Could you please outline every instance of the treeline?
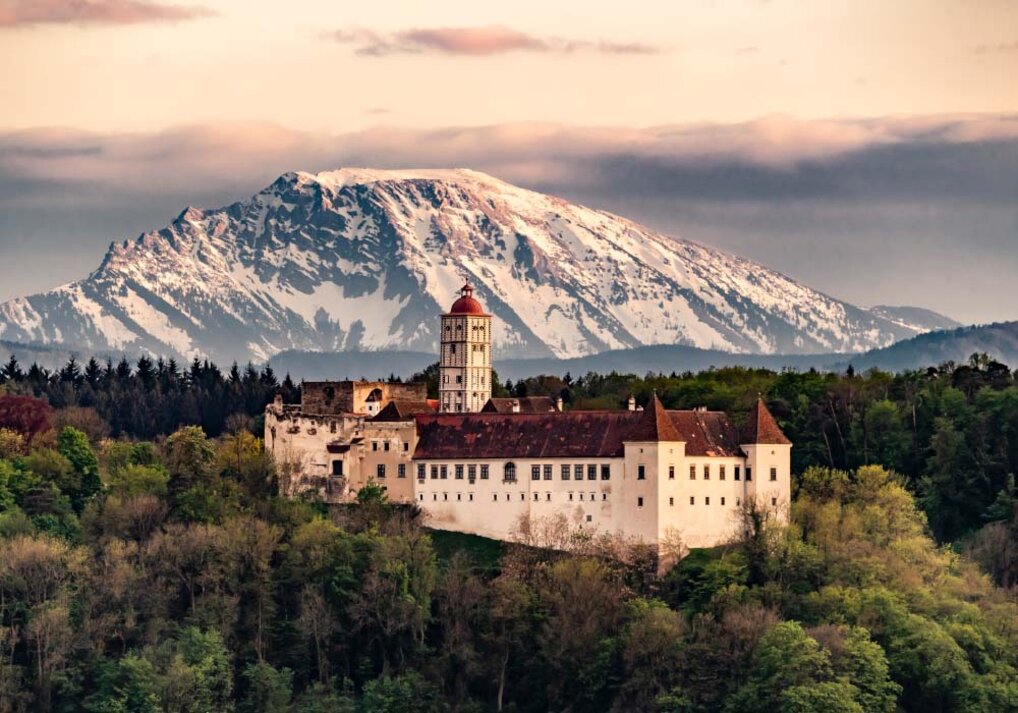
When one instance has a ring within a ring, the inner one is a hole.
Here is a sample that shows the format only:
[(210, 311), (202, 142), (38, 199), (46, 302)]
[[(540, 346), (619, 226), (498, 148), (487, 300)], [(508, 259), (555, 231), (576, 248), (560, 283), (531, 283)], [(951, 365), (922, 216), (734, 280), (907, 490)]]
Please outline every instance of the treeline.
[(876, 463), (905, 476), (908, 488), (916, 495), (939, 541), (954, 541), (991, 522), (1006, 520), (1016, 496), (1014, 476), (1018, 471), (1018, 384), (1007, 366), (977, 354), (969, 362), (895, 374), (874, 370), (861, 374), (781, 371), (732, 367), (695, 373), (656, 375), (589, 374), (580, 378), (543, 376), (505, 384), (514, 396), (539, 395), (561, 396), (571, 408), (619, 408), (632, 392), (644, 404), (655, 390), (667, 408), (688, 409), (702, 406), (728, 412), (735, 421), (746, 414), (761, 395), (794, 445), (792, 451), (793, 473), (800, 474), (813, 465), (848, 470)]
[[(800, 474), (813, 465), (846, 470), (876, 463), (905, 476), (907, 486), (917, 497), (939, 542), (956, 542), (990, 523), (1004, 521), (1017, 495), (1014, 476), (1018, 473), (1018, 386), (1009, 367), (977, 354), (968, 362), (894, 374), (873, 370), (862, 374), (783, 371), (734, 367), (672, 375), (590, 374), (579, 377), (540, 376), (495, 386), (493, 395), (560, 395), (569, 409), (622, 408), (631, 393), (643, 405), (655, 390), (667, 408), (708, 408), (726, 411), (738, 421), (762, 395), (793, 444), (793, 473)], [(100, 364), (93, 359), (82, 367), (73, 359), (53, 373), (34, 365), (24, 371), (13, 357), (0, 371), (0, 390), (37, 397), (63, 412), (70, 407), (96, 412), (100, 423), (86, 429), (82, 413), (67, 422), (94, 435), (92, 429), (107, 429), (110, 436), (149, 439), (170, 433), (182, 425), (198, 425), (212, 437), (225, 432), (231, 414), (247, 415), (258, 424), (266, 406), (279, 391), (287, 403), (299, 402), (299, 389), (287, 375), (281, 383), (270, 367), (234, 366), (224, 374), (215, 364), (194, 360), (187, 369), (180, 369), (172, 359)], [(427, 381), (430, 396), (438, 396), (438, 364), (411, 378)]]
[[(490, 556), (485, 548), (440, 545), (442, 533), (427, 534), (414, 510), (388, 504), (380, 488), (363, 488), (357, 505), (330, 514), (318, 503), (278, 498), (273, 463), (256, 437), (239, 426), (215, 440), (188, 426), (157, 442), (91, 439), (73, 426), (49, 427), (56, 416), (44, 406), (0, 433), (0, 711), (226, 711), (387, 713), (589, 711), (783, 711), (828, 713), (1012, 710), (1018, 708), (1018, 611), (1012, 593), (996, 588), (967, 560), (937, 546), (926, 532), (925, 519), (899, 478), (876, 466), (848, 472), (813, 467), (798, 477), (789, 526), (749, 502), (741, 513), (739, 534), (729, 547), (694, 552), (658, 579), (641, 544), (583, 536), (564, 520), (520, 524), (521, 540)], [(552, 539), (571, 551), (548, 550)]]
[(11, 394), (22, 394), (44, 399), (55, 408), (79, 407), (93, 409), (107, 425), (111, 435), (147, 439), (171, 433), (182, 425), (199, 425), (208, 435), (217, 436), (225, 430), (229, 416), (240, 413), (256, 418), (279, 391), (288, 402), (299, 401), (299, 390), (287, 374), (281, 383), (269, 365), (257, 370), (251, 363), (241, 369), (235, 362), (226, 373), (209, 361), (193, 360), (188, 368), (180, 368), (173, 358), (154, 360), (144, 355), (133, 365), (124, 358), (116, 364), (108, 361), (103, 365), (93, 358), (83, 365), (72, 357), (62, 369), (51, 371), (34, 364), (25, 368), (13, 356), (0, 370), (0, 388)]

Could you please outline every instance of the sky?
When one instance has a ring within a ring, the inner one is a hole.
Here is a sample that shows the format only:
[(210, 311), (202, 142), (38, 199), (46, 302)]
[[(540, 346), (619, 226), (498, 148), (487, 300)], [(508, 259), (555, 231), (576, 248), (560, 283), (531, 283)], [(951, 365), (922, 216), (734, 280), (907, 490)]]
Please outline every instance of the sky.
[(477, 168), (513, 182), (615, 212), (647, 225), (752, 258), (836, 297), (861, 305), (908, 304), (928, 307), (968, 323), (1018, 318), (1018, 0), (694, 0), (595, 2), (517, 0), (513, 3), (293, 0), (284, 3), (247, 0), (0, 0), (0, 301), (85, 276), (98, 265), (107, 245), (165, 225), (188, 204), (211, 208), (249, 196), (287, 170), (326, 170), (344, 165)]

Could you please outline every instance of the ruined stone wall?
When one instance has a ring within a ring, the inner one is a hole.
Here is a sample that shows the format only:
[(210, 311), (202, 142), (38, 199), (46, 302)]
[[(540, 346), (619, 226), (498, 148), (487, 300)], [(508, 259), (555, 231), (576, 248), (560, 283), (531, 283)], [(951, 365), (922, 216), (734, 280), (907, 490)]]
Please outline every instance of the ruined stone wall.
[[(350, 413), (376, 413), (392, 399), (422, 401), (427, 398), (425, 383), (396, 383), (365, 381), (326, 381), (314, 382), (306, 381), (301, 383), (301, 413), (306, 414), (315, 414), (324, 415)], [(369, 402), (369, 398), (376, 389), (381, 393), (380, 400)]]

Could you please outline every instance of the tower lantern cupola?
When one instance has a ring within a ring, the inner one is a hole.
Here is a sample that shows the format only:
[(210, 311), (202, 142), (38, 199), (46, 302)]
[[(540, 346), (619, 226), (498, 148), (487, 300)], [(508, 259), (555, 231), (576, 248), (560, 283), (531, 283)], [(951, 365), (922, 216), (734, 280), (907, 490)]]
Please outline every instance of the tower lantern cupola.
[(460, 296), (454, 302), (448, 312), (441, 317), (440, 351), (440, 411), (445, 412), (479, 412), (491, 395), (491, 315), (486, 313), (478, 300), (473, 297), (474, 288), (467, 282), (459, 291)]

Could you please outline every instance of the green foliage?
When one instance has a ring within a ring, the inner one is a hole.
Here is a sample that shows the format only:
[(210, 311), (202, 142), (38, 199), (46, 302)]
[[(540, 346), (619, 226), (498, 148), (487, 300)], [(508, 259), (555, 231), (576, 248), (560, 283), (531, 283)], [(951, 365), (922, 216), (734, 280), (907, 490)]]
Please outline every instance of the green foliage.
[(76, 511), (80, 513), (86, 502), (102, 490), (102, 483), (99, 476), (98, 460), (92, 449), (86, 434), (72, 427), (68, 426), (61, 430), (58, 437), (58, 450), (69, 462), (77, 478), (77, 488), (68, 492)]
[(289, 669), (278, 670), (265, 662), (251, 663), (243, 670), (242, 675), (246, 691), (239, 711), (254, 713), (285, 713), (290, 710), (290, 703), (292, 696), (292, 686), (293, 672)]
[(447, 708), (441, 702), (437, 688), (428, 682), (418, 673), (412, 672), (394, 678), (386, 676), (369, 682), (364, 689), (362, 711), (375, 713), (439, 713)]

